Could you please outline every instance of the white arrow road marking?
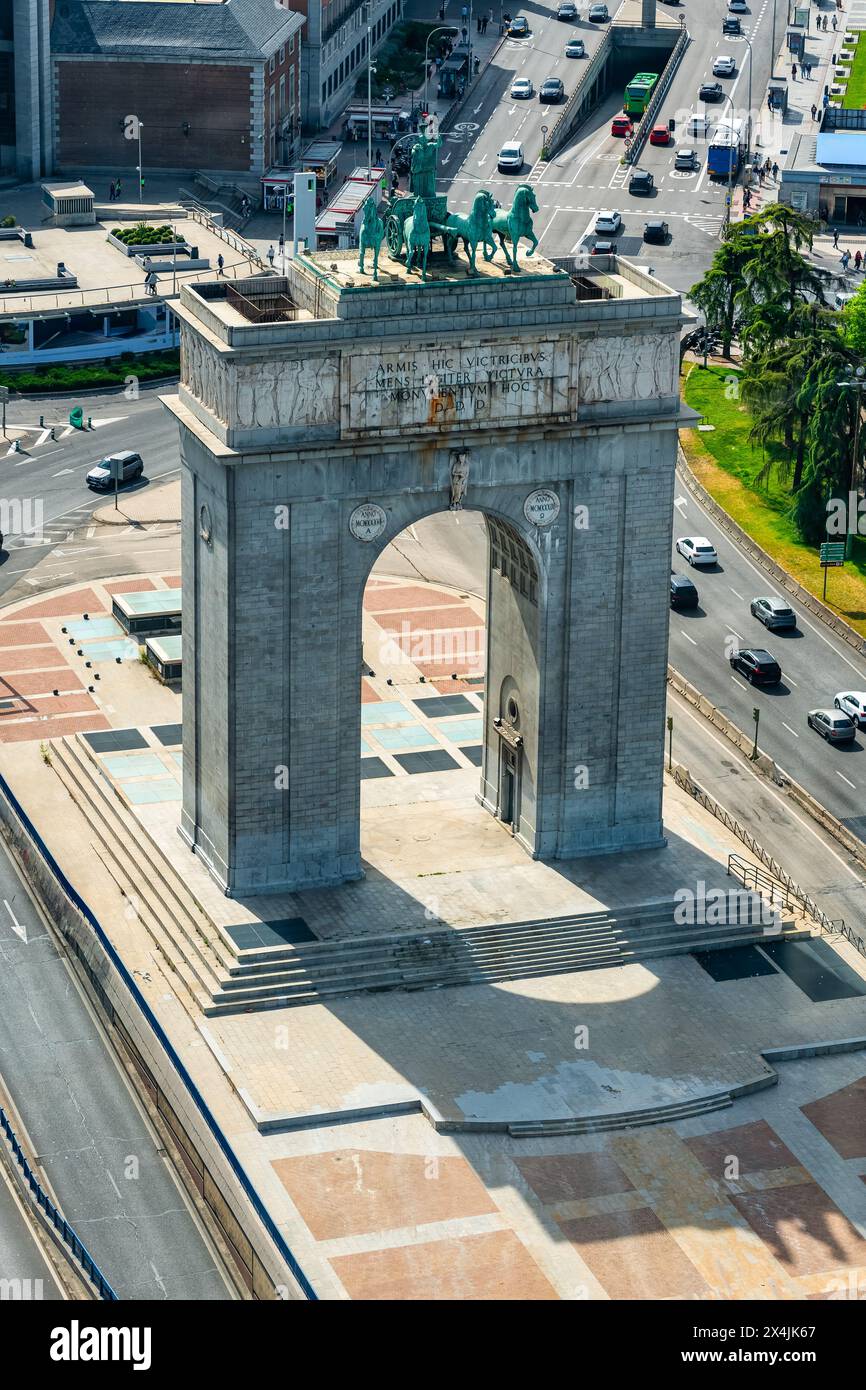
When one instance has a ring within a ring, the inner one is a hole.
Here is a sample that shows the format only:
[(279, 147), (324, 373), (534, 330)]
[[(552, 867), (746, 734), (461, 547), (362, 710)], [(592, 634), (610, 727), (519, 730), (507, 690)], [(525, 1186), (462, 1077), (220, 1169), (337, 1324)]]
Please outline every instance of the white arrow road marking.
[(47, 440), (50, 434), (50, 428), (44, 428), (40, 434), (38, 439), (35, 441), (34, 448), (39, 447)]
[(28, 939), (26, 928), (23, 924), (19, 923), (9, 903), (4, 898), (3, 902), (11, 919), (13, 929), (22, 941), (26, 944)]
[(478, 114), (481, 110), (484, 104), (483, 102), (476, 106), (473, 110), (473, 114)]
[(121, 422), (129, 417), (121, 416), (119, 417), (109, 417), (91, 418), (91, 424), (94, 429), (108, 425)]
[(685, 508), (687, 504), (687, 499), (682, 496), (675, 499), (675, 506), (679, 508)]
[(73, 473), (75, 469), (68, 467), (57, 472), (53, 475), (54, 477), (66, 475)]
[(443, 167), (450, 161), (451, 157), (451, 152), (447, 156), (440, 161)]

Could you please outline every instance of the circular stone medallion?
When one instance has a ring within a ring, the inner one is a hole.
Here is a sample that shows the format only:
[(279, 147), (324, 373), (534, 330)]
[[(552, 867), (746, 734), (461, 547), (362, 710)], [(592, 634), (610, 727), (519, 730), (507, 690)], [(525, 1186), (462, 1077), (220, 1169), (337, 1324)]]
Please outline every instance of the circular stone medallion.
[(535, 526), (549, 526), (558, 518), (561, 508), (560, 499), (555, 492), (545, 489), (539, 489), (529, 494), (524, 503), (524, 514), (528, 522)]
[(363, 542), (370, 542), (379, 537), (385, 530), (387, 523), (386, 513), (379, 505), (368, 503), (356, 507), (349, 516), (349, 528), (352, 535), (356, 540)]

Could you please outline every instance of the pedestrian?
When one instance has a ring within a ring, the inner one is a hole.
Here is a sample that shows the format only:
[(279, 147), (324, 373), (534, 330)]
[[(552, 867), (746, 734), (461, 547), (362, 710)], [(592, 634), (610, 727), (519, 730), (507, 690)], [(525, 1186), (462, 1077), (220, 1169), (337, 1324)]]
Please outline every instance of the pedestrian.
[(817, 107), (813, 101), (811, 108), (811, 117), (814, 122), (817, 118)]
[(744, 209), (748, 209), (750, 205), (751, 201), (751, 193), (748, 188), (744, 188), (743, 195), (743, 203)]
[(847, 271), (851, 256), (850, 250), (846, 249), (843, 253), (840, 259), (843, 270)]
[(791, 71), (793, 80), (796, 81), (797, 79), (797, 65), (794, 61), (791, 66)]
[(120, 178), (118, 178), (115, 185), (116, 191), (116, 200), (119, 200), (121, 196), (121, 182)]
[(828, 23), (826, 14), (823, 18), (823, 29), (825, 33), (827, 31)]
[(778, 176), (778, 165), (775, 161), (772, 165), (772, 175), (774, 180), (777, 180)]
[(839, 235), (838, 229), (834, 228), (833, 233), (833, 250), (838, 249)]
[(109, 200), (113, 202), (115, 199), (115, 187), (113, 179), (110, 183), (109, 194)]
[(476, 26), (477, 32), (480, 36), (482, 29), (482, 18), (479, 14), (476, 18)]
[(461, 19), (465, 22), (468, 16), (468, 6), (464, 4), (461, 9)]
[(838, 26), (838, 22), (835, 13), (832, 17), (832, 28), (835, 32)]
[(274, 261), (275, 253), (273, 243), (269, 247), (267, 254), (267, 257), (272, 268)]
[(461, 29), (462, 43), (466, 44), (468, 40), (468, 28), (464, 25)]
[(219, 253), (217, 259), (218, 276), (222, 276), (224, 269), (224, 258), (222, 254), (223, 253)]
[(858, 249), (855, 254), (854, 258), (855, 270), (859, 272), (861, 268), (862, 261), (863, 259), (861, 251)]

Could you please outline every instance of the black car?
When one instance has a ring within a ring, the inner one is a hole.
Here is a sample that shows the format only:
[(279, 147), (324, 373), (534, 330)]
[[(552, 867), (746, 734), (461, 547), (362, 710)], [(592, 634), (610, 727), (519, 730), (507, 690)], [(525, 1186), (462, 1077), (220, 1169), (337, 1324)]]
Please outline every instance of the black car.
[(560, 102), (564, 100), (565, 94), (563, 82), (557, 78), (549, 78), (542, 83), (539, 94), (540, 101), (545, 102)]
[(665, 220), (659, 220), (646, 221), (644, 228), (644, 241), (650, 243), (666, 244), (669, 238), (670, 232), (669, 225)]
[(780, 665), (770, 653), (762, 649), (741, 649), (730, 657), (730, 666), (740, 672), (751, 684), (768, 686), (778, 684), (782, 676)]
[(698, 95), (700, 100), (705, 101), (714, 101), (721, 100), (724, 96), (724, 90), (721, 83), (716, 82), (714, 83), (702, 83), (699, 89)]
[(645, 171), (635, 171), (630, 177), (628, 189), (629, 193), (634, 194), (649, 194), (653, 192), (654, 188), (654, 178), (651, 172)]
[(508, 34), (512, 37), (524, 37), (528, 35), (529, 31), (529, 27), (528, 20), (522, 16), (518, 16), (511, 21), (508, 30)]
[(693, 608), (698, 606), (699, 598), (697, 588), (689, 578), (672, 572), (670, 580), (670, 604), (672, 608)]
[(740, 35), (742, 32), (740, 20), (735, 16), (727, 16), (723, 21), (722, 29), (723, 35)]
[(616, 254), (616, 241), (607, 239), (601, 239), (596, 241), (592, 249), (591, 254)]

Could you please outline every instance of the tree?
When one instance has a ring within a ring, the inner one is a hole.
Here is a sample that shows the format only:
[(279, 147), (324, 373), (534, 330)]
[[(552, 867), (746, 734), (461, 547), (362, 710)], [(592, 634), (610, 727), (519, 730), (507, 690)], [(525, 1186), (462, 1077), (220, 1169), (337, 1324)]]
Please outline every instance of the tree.
[(860, 393), (843, 384), (851, 370), (860, 362), (847, 346), (840, 331), (834, 341), (827, 341), (823, 352), (806, 374), (801, 392), (809, 407), (805, 462), (801, 484), (793, 499), (792, 514), (803, 538), (817, 544), (826, 538), (827, 502), (833, 496), (846, 496), (851, 480), (862, 475), (863, 449), (866, 444), (866, 431), (860, 430), (859, 458), (851, 460), (857, 417), (862, 408)]
[(849, 301), (842, 313), (842, 326), (847, 345), (857, 354), (862, 357), (866, 355), (866, 280), (858, 289), (853, 299)]
[(730, 358), (732, 341), (737, 336), (741, 318), (741, 293), (745, 290), (744, 269), (753, 249), (743, 237), (737, 226), (729, 233), (716, 252), (711, 265), (702, 278), (690, 291), (690, 297), (705, 319), (708, 327), (719, 334), (723, 357)]

